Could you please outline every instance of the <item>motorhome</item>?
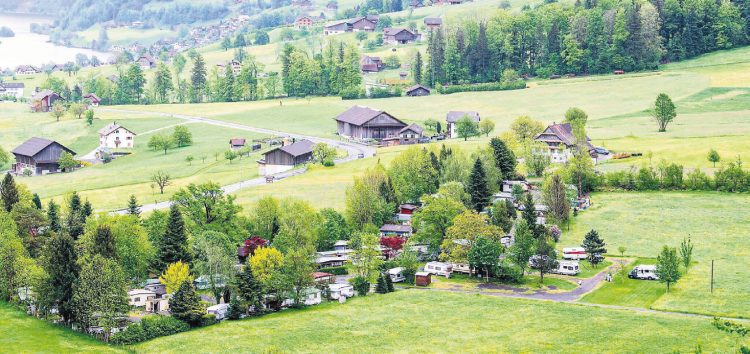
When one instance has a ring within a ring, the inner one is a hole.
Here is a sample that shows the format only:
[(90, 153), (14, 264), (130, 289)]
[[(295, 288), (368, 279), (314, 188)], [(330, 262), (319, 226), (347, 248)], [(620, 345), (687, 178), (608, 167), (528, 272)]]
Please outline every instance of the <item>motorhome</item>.
[(555, 273), (565, 275), (569, 275), (573, 276), (580, 273), (579, 265), (577, 261), (560, 261), (558, 268), (553, 272)]
[(404, 268), (402, 267), (396, 267), (398, 268), (393, 268), (388, 270), (387, 272), (392, 282), (396, 283), (398, 282), (402, 282), (405, 280), (405, 276), (403, 274)]
[(338, 300), (341, 297), (349, 298), (354, 296), (354, 287), (350, 284), (328, 284), (329, 292), (329, 297), (334, 300)]
[(424, 271), (433, 274), (447, 277), (448, 278), (451, 276), (452, 270), (452, 265), (448, 263), (438, 262), (427, 262), (424, 268)]
[(656, 273), (656, 265), (640, 265), (636, 266), (629, 272), (628, 277), (632, 279), (657, 280), (658, 280), (658, 276)]
[(581, 247), (572, 247), (568, 248), (564, 248), (563, 251), (563, 259), (572, 260), (579, 260), (586, 259), (587, 255), (585, 249)]

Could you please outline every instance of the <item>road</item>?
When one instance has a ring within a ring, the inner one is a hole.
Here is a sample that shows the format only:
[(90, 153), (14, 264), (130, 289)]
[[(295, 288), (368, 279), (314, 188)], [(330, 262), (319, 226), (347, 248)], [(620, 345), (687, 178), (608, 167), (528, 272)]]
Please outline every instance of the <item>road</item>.
[[(203, 117), (159, 112), (111, 109), (107, 108), (101, 108), (98, 110), (122, 113), (128, 113), (147, 114), (182, 119), (189, 123), (202, 123), (221, 127), (258, 133), (277, 136), (285, 136), (299, 140), (306, 139), (318, 143), (322, 142), (337, 148), (347, 151), (347, 156), (335, 160), (336, 164), (345, 163), (360, 158), (360, 156), (367, 157), (374, 156), (376, 149), (373, 147), (357, 143), (300, 134), (283, 132), (275, 130), (260, 128)], [(225, 193), (233, 193), (242, 189), (262, 185), (266, 183), (266, 177), (263, 176), (223, 186), (222, 189)], [(276, 181), (304, 173), (306, 168), (302, 167), (272, 175)], [(163, 202), (146, 204), (141, 207), (141, 211), (149, 211), (168, 208), (172, 203), (168, 201)], [(121, 214), (125, 212), (124, 208), (113, 212), (117, 214)]]

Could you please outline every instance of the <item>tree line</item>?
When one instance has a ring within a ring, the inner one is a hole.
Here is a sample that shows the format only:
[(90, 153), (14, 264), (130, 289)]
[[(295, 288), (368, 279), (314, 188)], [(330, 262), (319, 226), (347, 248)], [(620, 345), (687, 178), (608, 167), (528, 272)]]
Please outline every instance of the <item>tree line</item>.
[[(485, 21), (471, 19), (429, 33), (427, 55), (421, 81), (429, 85), (498, 81), (504, 69), (512, 69), (524, 75), (547, 77), (569, 73), (580, 74), (608, 73), (617, 70), (631, 71), (655, 69), (661, 62), (681, 60), (716, 50), (731, 48), (746, 44), (750, 33), (750, 6), (747, 1), (699, 1), (657, 0), (648, 2), (579, 0), (572, 6), (554, 2), (545, 4), (516, 13), (500, 10)], [(420, 67), (422, 58), (415, 58), (415, 66)]]

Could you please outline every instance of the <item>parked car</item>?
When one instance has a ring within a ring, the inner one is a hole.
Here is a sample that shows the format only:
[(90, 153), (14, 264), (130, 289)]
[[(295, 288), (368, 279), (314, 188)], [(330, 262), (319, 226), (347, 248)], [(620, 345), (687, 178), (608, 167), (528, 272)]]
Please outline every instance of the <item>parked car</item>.
[(429, 262), (424, 266), (424, 271), (432, 274), (444, 276), (448, 279), (452, 273), (452, 265), (448, 263), (438, 262)]
[(358, 159), (361, 159), (365, 157), (365, 154), (363, 153), (359, 153), (358, 155)]
[(428, 137), (422, 137), (418, 139), (418, 143), (422, 144), (423, 143), (428, 143), (432, 140)]
[(393, 268), (388, 270), (387, 273), (389, 277), (390, 277), (392, 282), (396, 283), (398, 282), (402, 282), (405, 280), (405, 276), (403, 274), (404, 268), (402, 267), (396, 267), (398, 268)]
[(656, 273), (656, 265), (640, 265), (636, 266), (629, 272), (628, 277), (632, 279), (653, 280), (659, 280), (658, 276)]
[(609, 155), (610, 152), (605, 148), (601, 147), (595, 147), (595, 150), (597, 154), (604, 155)]

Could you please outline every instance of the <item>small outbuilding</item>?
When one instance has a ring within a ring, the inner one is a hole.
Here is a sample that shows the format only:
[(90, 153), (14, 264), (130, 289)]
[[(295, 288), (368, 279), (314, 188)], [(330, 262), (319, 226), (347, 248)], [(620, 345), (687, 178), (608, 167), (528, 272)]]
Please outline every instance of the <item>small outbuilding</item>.
[(298, 165), (306, 163), (313, 159), (312, 153), (315, 143), (309, 140), (305, 139), (277, 148), (273, 149), (263, 154), (263, 159), (258, 161), (261, 176), (262, 175), (272, 175), (289, 170)]
[(238, 150), (246, 146), (246, 139), (242, 138), (231, 138), (229, 142), (231, 151), (232, 150)]
[(431, 275), (430, 273), (421, 271), (422, 272), (419, 272), (415, 273), (415, 285), (418, 286), (429, 286), (431, 283)]
[(419, 140), (422, 136), (424, 131), (422, 127), (416, 124), (411, 124), (403, 128), (399, 132), (399, 144), (403, 145), (408, 144), (415, 144), (419, 142)]
[(408, 88), (406, 91), (406, 95), (409, 96), (413, 97), (422, 96), (426, 96), (430, 95), (430, 89), (420, 84), (418, 84)]

